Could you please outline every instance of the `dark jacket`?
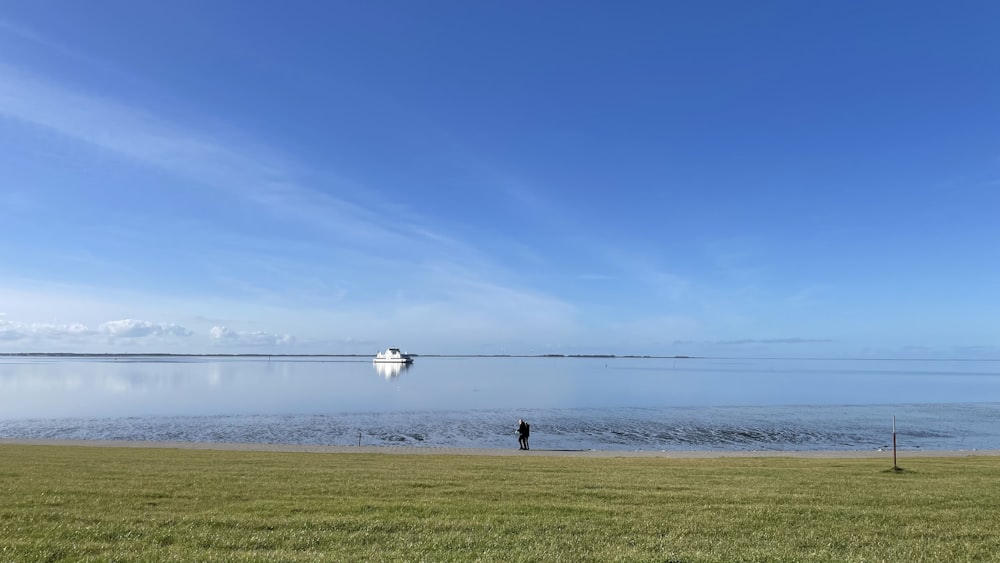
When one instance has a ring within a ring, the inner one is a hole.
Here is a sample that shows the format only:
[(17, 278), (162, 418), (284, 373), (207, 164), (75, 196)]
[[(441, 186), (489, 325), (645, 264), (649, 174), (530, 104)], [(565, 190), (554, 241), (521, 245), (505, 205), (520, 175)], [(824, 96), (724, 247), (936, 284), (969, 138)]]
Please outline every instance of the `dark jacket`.
[(530, 425), (523, 421), (518, 424), (517, 433), (521, 436), (528, 437), (530, 430)]

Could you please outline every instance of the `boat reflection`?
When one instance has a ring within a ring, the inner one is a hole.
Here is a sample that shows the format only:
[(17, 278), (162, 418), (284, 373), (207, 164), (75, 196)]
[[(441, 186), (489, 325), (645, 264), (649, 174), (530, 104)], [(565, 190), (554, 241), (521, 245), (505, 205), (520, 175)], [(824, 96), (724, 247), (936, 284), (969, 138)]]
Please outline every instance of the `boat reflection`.
[(402, 363), (373, 363), (377, 374), (388, 380), (398, 377), (404, 372), (410, 368), (412, 364)]

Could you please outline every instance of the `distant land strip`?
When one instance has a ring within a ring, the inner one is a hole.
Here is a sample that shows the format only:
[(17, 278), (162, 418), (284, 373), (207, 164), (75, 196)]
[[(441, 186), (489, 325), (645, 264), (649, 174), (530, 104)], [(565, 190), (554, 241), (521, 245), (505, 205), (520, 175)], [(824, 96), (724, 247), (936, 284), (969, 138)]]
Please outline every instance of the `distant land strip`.
[[(252, 353), (208, 353), (204, 354), (190, 353), (82, 353), (60, 352), (0, 352), (0, 356), (9, 357), (90, 357), (97, 358), (126, 357), (260, 357), (268, 358), (297, 357), (351, 357), (372, 358), (373, 354), (274, 354)], [(406, 354), (413, 357), (478, 358), (508, 357), (513, 358), (602, 358), (609, 359), (613, 358), (650, 359), (705, 359), (697, 356), (680, 355), (670, 356), (594, 354), (436, 354)]]
[[(410, 357), (451, 358), (569, 358), (592, 359), (679, 359), (702, 360), (764, 360), (787, 361), (903, 361), (926, 362), (1000, 362), (1000, 358), (911, 358), (889, 357), (819, 357), (797, 356), (706, 356), (684, 355), (612, 354), (557, 354), (553, 353), (541, 354), (423, 354), (409, 353)], [(280, 353), (276, 354), (256, 353), (89, 353), (63, 352), (0, 352), (0, 357), (42, 357), (65, 358), (148, 358), (152, 357), (201, 358), (366, 358), (373, 358), (374, 354), (296, 354)]]

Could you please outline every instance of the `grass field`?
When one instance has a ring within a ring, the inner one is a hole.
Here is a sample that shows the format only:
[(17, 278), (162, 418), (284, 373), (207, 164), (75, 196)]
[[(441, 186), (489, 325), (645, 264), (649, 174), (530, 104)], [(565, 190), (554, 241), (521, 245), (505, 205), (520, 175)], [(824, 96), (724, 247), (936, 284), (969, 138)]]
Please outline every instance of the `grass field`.
[(0, 561), (673, 561), (997, 561), (1000, 556), (1000, 457), (905, 459), (904, 472), (891, 472), (887, 460), (760, 458), (685, 459), (521, 457), (429, 455), (326, 454), (0, 445)]

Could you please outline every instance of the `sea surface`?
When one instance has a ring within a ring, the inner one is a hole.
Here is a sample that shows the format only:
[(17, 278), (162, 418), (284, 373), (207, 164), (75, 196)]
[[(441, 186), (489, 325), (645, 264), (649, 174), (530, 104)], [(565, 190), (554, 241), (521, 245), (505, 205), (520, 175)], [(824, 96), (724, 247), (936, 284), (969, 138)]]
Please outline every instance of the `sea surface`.
[(874, 450), (891, 448), (894, 422), (900, 449), (953, 450), (1000, 449), (1000, 361), (684, 358), (477, 357), (418, 357), (410, 367), (376, 365), (362, 357), (51, 356), (0, 356), (0, 438), (36, 438), (349, 445), (354, 444), (516, 448), (516, 421), (522, 417), (532, 425), (531, 448), (562, 450)]

